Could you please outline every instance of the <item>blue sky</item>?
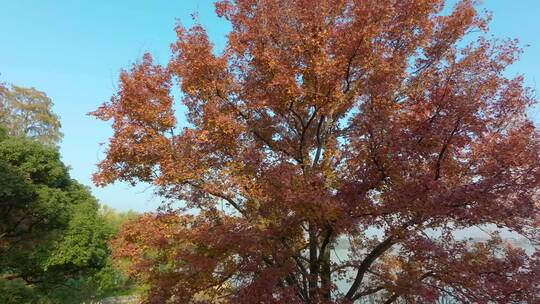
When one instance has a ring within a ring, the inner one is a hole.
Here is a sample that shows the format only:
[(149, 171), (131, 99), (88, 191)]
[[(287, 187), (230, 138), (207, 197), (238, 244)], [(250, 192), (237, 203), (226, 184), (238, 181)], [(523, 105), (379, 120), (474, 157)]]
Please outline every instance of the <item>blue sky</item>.
[[(143, 186), (133, 187), (120, 183), (104, 188), (97, 188), (91, 185), (90, 175), (95, 171), (95, 165), (103, 156), (104, 148), (99, 144), (106, 142), (111, 133), (110, 126), (85, 115), (110, 98), (115, 89), (119, 70), (128, 66), (141, 57), (144, 52), (151, 52), (160, 62), (166, 62), (169, 57), (169, 45), (175, 40), (174, 25), (178, 21), (187, 26), (192, 24), (191, 13), (196, 13), (198, 20), (207, 30), (216, 47), (222, 48), (225, 43), (225, 36), (230, 28), (228, 24), (214, 15), (212, 1), (207, 0), (0, 0), (0, 81), (39, 89), (47, 93), (55, 103), (54, 111), (60, 115), (64, 134), (61, 150), (64, 162), (70, 166), (72, 176), (81, 182), (92, 187), (93, 194), (102, 202), (120, 210), (134, 209), (140, 211), (152, 210), (160, 203), (159, 198), (154, 198), (150, 190)], [(531, 87), (539, 89), (540, 71), (540, 0), (486, 0), (482, 6), (493, 12), (494, 16), (490, 32), (496, 37), (519, 38), (523, 45), (529, 44), (520, 62), (511, 67), (509, 74), (523, 73)], [(539, 109), (531, 109), (531, 117), (540, 123)]]

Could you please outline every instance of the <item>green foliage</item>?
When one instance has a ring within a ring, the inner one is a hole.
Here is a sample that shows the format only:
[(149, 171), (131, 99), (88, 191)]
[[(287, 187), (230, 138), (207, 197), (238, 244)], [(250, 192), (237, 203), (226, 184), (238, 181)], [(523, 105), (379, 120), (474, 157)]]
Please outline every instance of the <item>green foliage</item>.
[(72, 264), (78, 267), (102, 267), (108, 255), (108, 251), (106, 241), (113, 232), (106, 228), (104, 221), (98, 214), (98, 206), (94, 198), (90, 196), (87, 190), (75, 184), (68, 194), (73, 201), (79, 202), (70, 212), (71, 217), (63, 236), (61, 240), (56, 243), (54, 252), (48, 260), (46, 264), (47, 267), (54, 267), (60, 265)]
[(110, 296), (127, 294), (134, 291), (135, 285), (113, 267), (107, 242), (127, 220), (137, 215), (133, 212), (120, 213), (109, 207), (101, 207), (87, 188), (71, 178), (67, 167), (62, 163), (56, 144), (61, 137), (59, 118), (51, 112), (52, 102), (45, 94), (34, 89), (27, 89), (14, 86), (10, 89), (0, 84), (0, 303), (40, 303), (44, 304), (61, 303), (78, 303)]
[(126, 295), (134, 293), (138, 288), (132, 280), (128, 279), (116, 268), (112, 266), (111, 262), (113, 261), (109, 260), (107, 265), (100, 270), (93, 278), (96, 285), (95, 287), (97, 295), (102, 298), (104, 297)]
[(35, 290), (31, 287), (27, 286), (23, 280), (4, 280), (0, 279), (0, 303), (4, 303), (8, 304), (13, 303), (38, 303), (39, 297)]
[(14, 302), (0, 301), (0, 303), (33, 303), (32, 297), (39, 298), (42, 303), (78, 303), (79, 300), (93, 298), (115, 290), (125, 282), (110, 266), (107, 241), (115, 231), (118, 220), (107, 224), (107, 218), (99, 212), (99, 205), (88, 189), (70, 178), (67, 167), (61, 162), (57, 149), (28, 139), (3, 136), (0, 143), (0, 221), (0, 281), (2, 294), (10, 295)]
[(104, 219), (108, 229), (111, 229), (114, 233), (118, 232), (121, 226), (125, 223), (137, 217), (139, 214), (131, 210), (124, 212), (119, 212), (114, 209), (104, 205), (100, 209), (100, 214)]
[[(7, 136), (7, 130), (4, 126), (0, 125), (0, 141), (4, 140)], [(0, 114), (1, 116), (1, 112)]]
[[(96, 294), (101, 297), (116, 296), (131, 294), (137, 292), (138, 288), (133, 281), (125, 277), (119, 269), (117, 265), (113, 265), (111, 256), (108, 257), (107, 263), (93, 278), (96, 283)], [(132, 219), (136, 218), (139, 215), (135, 212), (130, 210), (126, 212), (119, 212), (105, 205), (102, 205), (99, 211), (100, 216), (104, 222), (105, 229), (111, 232), (111, 236), (116, 235), (122, 225)]]
[(44, 93), (33, 88), (25, 88), (13, 85), (9, 88), (4, 86), (0, 86), (0, 124), (4, 125), (11, 136), (20, 137), (26, 136), (39, 142), (49, 145), (54, 145), (58, 143), (62, 137), (60, 130), (61, 125), (58, 116), (52, 112), (53, 101)]
[(38, 143), (21, 138), (12, 138), (8, 137), (0, 142), (0, 200), (2, 204), (0, 208), (0, 252), (3, 256), (0, 260), (1, 265), (6, 263), (6, 253), (25, 252), (24, 247), (40, 247), (51, 232), (65, 227), (69, 219), (69, 205), (76, 204), (67, 195), (69, 187), (76, 182), (70, 180), (67, 169), (64, 164), (60, 161), (58, 152), (53, 148), (44, 146)]

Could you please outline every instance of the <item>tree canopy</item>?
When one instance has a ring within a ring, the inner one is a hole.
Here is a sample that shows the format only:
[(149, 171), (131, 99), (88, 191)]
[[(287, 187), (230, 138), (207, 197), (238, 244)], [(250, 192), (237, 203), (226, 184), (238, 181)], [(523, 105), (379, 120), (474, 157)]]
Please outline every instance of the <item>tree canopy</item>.
[[(132, 259), (131, 273), (150, 286), (147, 303), (189, 303), (199, 299), (229, 303), (351, 303), (373, 297), (382, 304), (404, 300), (415, 303), (431, 303), (445, 293), (460, 301), (479, 303), (538, 302), (540, 291), (540, 252), (530, 254), (503, 241), (498, 232), (506, 230), (539, 242), (540, 143), (537, 131), (525, 111), (535, 101), (521, 76), (509, 79), (504, 70), (519, 58), (520, 50), (516, 41), (487, 39), (489, 14), (478, 13), (473, 1), (460, 1), (446, 14), (443, 0), (313, 0), (217, 1), (216, 12), (232, 24), (225, 50), (217, 55), (202, 26), (176, 28), (178, 39), (172, 46), (173, 56), (166, 66), (155, 63), (149, 53), (130, 69), (121, 73), (118, 93), (92, 114), (103, 120), (112, 120), (114, 133), (94, 181), (101, 186), (117, 181), (151, 182), (165, 199), (183, 201), (187, 208), (170, 213), (146, 216), (126, 226), (115, 243), (116, 256)], [(477, 227), (490, 230), (490, 240), (474, 243), (459, 238), (459, 231)], [(190, 125), (179, 130), (174, 110), (179, 101), (185, 106)], [(340, 240), (347, 241), (346, 254), (337, 255), (334, 250)], [(183, 92), (179, 99), (171, 92), (177, 84)]]
[(23, 137), (12, 137), (3, 135), (0, 142), (0, 303), (49, 303), (44, 299), (48, 299), (55, 303), (81, 303), (85, 296), (96, 295), (91, 289), (88, 294), (83, 293), (84, 284), (88, 284), (94, 274), (98, 273), (107, 265), (110, 252), (106, 242), (115, 231), (108, 227), (98, 211), (99, 205), (88, 189), (69, 177), (68, 168), (61, 162), (57, 149)]
[(122, 223), (135, 216), (134, 212), (120, 213), (106, 206), (100, 206), (87, 188), (71, 178), (67, 167), (61, 160), (57, 145), (61, 138), (59, 117), (52, 112), (52, 103), (46, 94), (35, 89), (24, 88), (14, 85), (8, 87), (0, 82), (0, 303), (24, 303), (80, 303), (105, 297), (134, 291), (134, 284), (113, 267), (107, 242), (118, 230)]
[(98, 203), (86, 188), (70, 178), (67, 167), (60, 161), (60, 157), (56, 149), (25, 138), (3, 137), (0, 141), (0, 212), (0, 271), (3, 279), (13, 280), (17, 279), (44, 289), (63, 284), (69, 279), (79, 277), (82, 273), (95, 271), (104, 265), (109, 253), (106, 241), (110, 234), (103, 227), (103, 222), (98, 216)]
[(52, 110), (53, 102), (45, 93), (32, 88), (26, 88), (13, 85), (9, 87), (0, 86), (0, 124), (6, 128), (8, 133), (12, 136), (25, 136), (38, 141), (44, 144), (53, 145), (57, 144), (62, 138), (62, 134), (60, 130), (61, 126), (58, 116)]

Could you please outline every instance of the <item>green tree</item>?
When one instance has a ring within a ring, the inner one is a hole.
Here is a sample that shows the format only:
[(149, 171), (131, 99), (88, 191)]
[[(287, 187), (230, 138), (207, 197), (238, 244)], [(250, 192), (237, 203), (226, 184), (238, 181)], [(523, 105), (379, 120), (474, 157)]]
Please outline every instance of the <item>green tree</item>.
[(13, 85), (10, 88), (3, 85), (0, 88), (0, 123), (6, 127), (9, 134), (16, 137), (25, 136), (38, 141), (44, 144), (51, 145), (57, 144), (62, 139), (62, 134), (60, 131), (61, 126), (58, 115), (52, 112), (53, 102), (45, 93), (33, 88), (26, 88)]
[(119, 231), (122, 225), (130, 220), (134, 219), (139, 215), (136, 211), (129, 210), (125, 212), (120, 212), (106, 205), (102, 205), (99, 210), (100, 214), (104, 218), (105, 222), (109, 229), (111, 229), (115, 234)]
[[(0, 140), (0, 275), (0, 293), (5, 294), (14, 293), (27, 296), (33, 293), (40, 295), (40, 301), (48, 297), (54, 303), (79, 303), (75, 296), (66, 297), (65, 294), (84, 295), (81, 291), (92, 281), (92, 276), (99, 272), (107, 263), (109, 251), (106, 241), (114, 232), (104, 224), (104, 218), (98, 213), (99, 205), (87, 188), (70, 178), (67, 167), (62, 163), (57, 149), (22, 137), (3, 136)], [(16, 296), (9, 303), (22, 303)], [(22, 302), (34, 302), (28, 299)]]
[(39, 297), (35, 290), (27, 285), (21, 280), (0, 280), (0, 303), (39, 303)]
[(8, 87), (0, 82), (0, 303), (79, 303), (92, 299), (129, 293), (134, 288), (134, 284), (113, 267), (107, 241), (125, 221), (135, 216), (134, 212), (120, 213), (106, 206), (100, 207), (87, 188), (70, 178), (67, 167), (61, 162), (58, 150), (55, 146), (61, 138), (59, 117), (52, 112), (52, 103), (45, 93), (36, 90), (14, 86)]

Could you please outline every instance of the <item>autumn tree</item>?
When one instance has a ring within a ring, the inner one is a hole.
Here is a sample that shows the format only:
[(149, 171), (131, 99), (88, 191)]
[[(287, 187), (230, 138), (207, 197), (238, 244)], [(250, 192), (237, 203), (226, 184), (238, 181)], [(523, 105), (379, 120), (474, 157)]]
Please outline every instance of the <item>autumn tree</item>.
[(57, 144), (62, 138), (62, 134), (60, 130), (61, 125), (58, 117), (52, 110), (53, 102), (45, 93), (32, 88), (26, 88), (14, 85), (10, 86), (0, 86), (0, 125), (3, 125), (11, 136), (25, 136), (38, 141), (44, 144), (53, 145)]
[[(210, 298), (228, 303), (354, 303), (372, 297), (385, 304), (400, 301), (431, 303), (445, 293), (464, 303), (539, 302), (540, 252), (528, 253), (503, 241), (498, 233), (509, 230), (535, 243), (540, 241), (539, 223), (540, 151), (538, 133), (525, 111), (535, 102), (521, 75), (510, 79), (504, 72), (521, 54), (517, 41), (486, 39), (490, 15), (478, 12), (472, 1), (460, 1), (451, 9), (445, 9), (443, 0), (313, 0), (283, 1), (224, 0), (216, 3), (217, 14), (233, 24), (225, 49), (218, 55), (201, 26), (175, 28), (179, 39), (172, 46), (173, 56), (166, 66), (155, 63), (148, 54), (129, 70), (121, 72), (118, 92), (92, 115), (113, 122), (114, 133), (94, 181), (101, 186), (117, 181), (153, 183), (165, 200), (185, 202), (185, 208), (160, 215), (148, 215), (127, 225), (115, 243), (117, 256), (132, 258), (131, 272), (150, 287), (147, 303), (187, 303)], [(474, 244), (458, 237), (460, 231), (477, 228), (488, 230), (492, 238)], [(174, 110), (178, 101), (186, 107), (189, 127), (178, 129)], [(336, 254), (335, 247), (345, 241), (347, 254)], [(183, 93), (177, 101), (172, 91), (177, 84)]]

